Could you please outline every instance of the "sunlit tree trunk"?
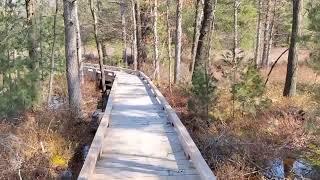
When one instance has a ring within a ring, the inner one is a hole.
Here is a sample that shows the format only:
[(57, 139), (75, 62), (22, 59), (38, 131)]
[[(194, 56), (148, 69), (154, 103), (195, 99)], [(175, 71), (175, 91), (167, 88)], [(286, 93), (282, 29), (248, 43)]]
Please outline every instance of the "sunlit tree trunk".
[(198, 44), (198, 42), (200, 35), (201, 22), (203, 18), (203, 4), (204, 4), (203, 0), (197, 0), (196, 3), (196, 14), (194, 26), (194, 31), (193, 38), (191, 60), (192, 60), (189, 71), (191, 72), (191, 76), (193, 74), (196, 57), (196, 53)]
[(81, 35), (80, 22), (78, 17), (79, 13), (78, 15), (77, 1), (75, 1), (76, 5), (75, 4), (76, 18), (76, 24), (77, 40), (77, 58), (79, 66), (79, 76), (81, 83), (84, 83), (83, 66), (82, 55), (82, 51), (81, 47), (82, 49)]
[(175, 55), (175, 60), (174, 77), (174, 83), (178, 83), (180, 81), (181, 71), (181, 67), (180, 69), (181, 63), (181, 47), (182, 41), (181, 43), (182, 31), (182, 12), (183, 0), (177, 0), (176, 18), (176, 38)]
[(265, 58), (266, 58), (266, 64), (269, 65), (270, 54), (273, 42), (273, 36), (275, 20), (277, 5), (277, 0), (274, 0), (272, 15), (272, 17), (270, 21), (270, 26), (268, 34), (268, 41), (267, 54)]
[(137, 24), (136, 17), (135, 4), (135, 0), (131, 0), (132, 10), (132, 21), (133, 19), (132, 23), (133, 27), (132, 39), (133, 41), (132, 46), (132, 50), (133, 64), (134, 70), (137, 70), (138, 68), (137, 45)]
[(76, 117), (82, 117), (82, 99), (80, 85), (79, 74), (79, 70), (77, 58), (77, 40), (75, 16), (76, 16), (75, 5), (76, 5), (73, 1), (67, 0), (63, 0), (64, 8), (64, 14), (65, 36), (65, 47), (67, 70), (68, 93), (69, 97), (69, 102), (72, 114), (73, 112)]
[(271, 0), (267, 0), (267, 4), (265, 16), (264, 29), (264, 33), (262, 54), (261, 65), (262, 67), (266, 67), (268, 64), (267, 60), (268, 54), (269, 39), (270, 23), (270, 18), (271, 4)]
[(171, 45), (171, 38), (170, 21), (170, 0), (167, 0), (166, 9), (166, 18), (167, 34), (167, 48), (168, 54), (169, 66), (168, 70), (169, 68), (169, 87), (171, 91), (172, 77), (172, 62)]
[(291, 97), (295, 95), (296, 93), (297, 78), (298, 68), (298, 39), (301, 35), (301, 26), (303, 10), (302, 5), (303, 7), (303, 0), (293, 0), (293, 15), (292, 26), (291, 39), (290, 43), (288, 59), (287, 70), (285, 85), (283, 95), (287, 97)]
[(158, 18), (158, 12), (157, 7), (158, 9), (158, 4), (157, 0), (154, 0), (154, 6), (153, 13), (154, 19), (153, 24), (154, 42), (154, 77), (158, 82), (160, 75), (160, 68), (159, 70), (160, 63), (159, 59), (158, 42), (159, 40), (157, 28)]
[(256, 39), (255, 51), (254, 58), (256, 66), (258, 66), (260, 64), (261, 54), (261, 34), (262, 24), (261, 20), (262, 16), (262, 4), (263, 6), (262, 0), (258, 0), (258, 15), (257, 22)]
[(125, 4), (124, 0), (122, 0), (120, 5), (121, 11), (120, 9), (121, 13), (121, 17), (122, 31), (123, 49), (124, 47), (123, 54), (123, 61), (125, 64), (126, 67), (128, 63), (127, 62), (127, 40), (126, 25), (125, 10), (126, 10), (125, 5)]
[(141, 23), (142, 25), (141, 19), (141, 15), (140, 4), (139, 0), (135, 0), (135, 9), (136, 27), (136, 33), (137, 33), (136, 37), (137, 41), (136, 40), (137, 46), (136, 44), (137, 48), (137, 69), (140, 70), (142, 69), (144, 59), (143, 58), (143, 52), (144, 46), (143, 48), (142, 31)]
[(104, 92), (106, 91), (105, 80), (105, 75), (103, 65), (104, 65), (103, 60), (102, 46), (100, 40), (99, 42), (98, 33), (98, 26), (97, 28), (98, 22), (97, 17), (95, 12), (95, 8), (93, 2), (93, 0), (89, 0), (90, 4), (90, 8), (92, 16), (94, 23), (93, 21), (94, 34), (96, 45), (97, 50), (99, 59), (99, 62), (101, 74), (101, 79), (102, 91)]
[(212, 27), (214, 23), (214, 0), (205, 0), (204, 3), (204, 12), (203, 19), (201, 25), (200, 35), (198, 44), (197, 48), (196, 59), (195, 63), (194, 72), (192, 76), (192, 82), (194, 83), (196, 71), (199, 71), (204, 72), (207, 70), (206, 67), (208, 59), (211, 42), (210, 44), (212, 34), (211, 33), (213, 28)]

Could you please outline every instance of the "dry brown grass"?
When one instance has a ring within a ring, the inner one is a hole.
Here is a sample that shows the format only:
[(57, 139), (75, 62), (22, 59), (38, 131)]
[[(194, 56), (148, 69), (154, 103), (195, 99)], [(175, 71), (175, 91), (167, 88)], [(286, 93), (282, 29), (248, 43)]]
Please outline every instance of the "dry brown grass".
[[(298, 70), (298, 83), (303, 84), (307, 84), (311, 85), (318, 82), (318, 77), (316, 80), (316, 74), (311, 68), (304, 64), (300, 64)], [(283, 84), (285, 82), (286, 74), (287, 69), (286, 64), (279, 64), (274, 68), (270, 77), (270, 82), (268, 83), (279, 83)], [(264, 68), (266, 69), (262, 69), (262, 74), (265, 78), (269, 72), (270, 68)]]
[[(82, 90), (84, 103), (84, 119), (80, 122), (72, 117), (66, 105), (63, 105), (57, 109), (50, 109), (44, 104), (41, 106), (25, 112), (16, 118), (12, 119), (8, 119), (0, 122), (0, 160), (0, 179), (19, 179), (19, 170), (23, 179), (56, 179), (65, 169), (70, 169), (76, 178), (82, 166), (83, 161), (81, 153), (81, 149), (84, 144), (90, 144), (93, 137), (89, 124), (92, 112), (96, 109), (97, 103), (100, 97), (100, 93), (96, 91), (94, 82), (86, 81), (85, 85)], [(64, 81), (60, 77), (56, 77), (54, 94), (65, 99), (66, 103), (66, 94)]]
[[(303, 157), (310, 151), (309, 146), (311, 144), (320, 145), (319, 139), (320, 119), (319, 117), (320, 97), (318, 90), (319, 84), (314, 84), (315, 73), (305, 65), (300, 66), (298, 93), (296, 97), (290, 98), (286, 98), (282, 97), (283, 85), (285, 74), (285, 66), (281, 65), (275, 69), (268, 85), (266, 89), (265, 96), (272, 100), (272, 106), (254, 116), (237, 112), (234, 120), (232, 116), (232, 104), (231, 95), (227, 88), (220, 87), (219, 97), (211, 112), (215, 120), (209, 127), (200, 119), (194, 114), (188, 110), (187, 105), (189, 97), (185, 86), (174, 87), (172, 92), (169, 92), (167, 87), (163, 87), (162, 91), (172, 106), (178, 111), (180, 116), (209, 165), (220, 179), (264, 179), (263, 172), (269, 168), (267, 162), (274, 159), (299, 158)], [(267, 70), (262, 70), (263, 75)]]

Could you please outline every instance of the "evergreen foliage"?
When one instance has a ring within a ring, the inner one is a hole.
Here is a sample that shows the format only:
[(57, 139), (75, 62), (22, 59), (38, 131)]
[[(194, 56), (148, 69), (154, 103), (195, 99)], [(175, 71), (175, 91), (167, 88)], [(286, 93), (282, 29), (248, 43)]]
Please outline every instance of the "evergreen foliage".
[(212, 117), (209, 117), (209, 113), (210, 109), (216, 100), (217, 96), (216, 91), (217, 87), (216, 85), (217, 81), (214, 77), (212, 73), (209, 73), (202, 69), (205, 69), (203, 68), (196, 68), (194, 72), (194, 76), (193, 78), (191, 92), (191, 96), (190, 100), (188, 104), (188, 108), (191, 110), (196, 114), (204, 116), (203, 118), (206, 118), (207, 122), (210, 122)]
[(310, 3), (308, 5), (308, 17), (310, 21), (308, 29), (312, 32), (310, 37), (309, 38), (313, 44), (313, 52), (311, 53), (310, 60), (308, 63), (310, 67), (312, 67), (317, 73), (318, 75), (320, 72), (320, 3), (314, 3), (316, 4)]
[[(33, 87), (37, 81), (41, 80), (41, 85), (47, 79), (50, 71), (50, 65), (49, 61), (51, 50), (50, 52), (53, 36), (52, 26), (53, 20), (51, 16), (45, 16), (43, 11), (47, 10), (50, 13), (50, 7), (48, 7), (48, 2), (42, 2), (36, 10), (36, 29), (38, 37), (38, 43), (39, 49), (37, 49), (39, 56), (37, 61), (29, 59), (28, 50), (29, 46), (28, 35), (31, 27), (27, 25), (27, 21), (24, 15), (25, 6), (24, 1), (21, 0), (7, 5), (3, 4), (0, 5), (0, 85), (0, 116), (3, 117), (16, 113), (32, 106), (41, 99), (43, 88), (36, 86), (34, 89)], [(61, 25), (62, 17), (59, 17), (58, 38), (56, 55), (57, 67), (56, 71), (59, 73), (64, 73), (64, 62), (58, 59), (63, 59), (64, 43), (63, 29)], [(39, 67), (37, 72), (31, 70), (39, 60)]]
[(264, 91), (265, 93), (265, 88), (263, 83), (263, 79), (259, 71), (255, 66), (251, 65), (242, 72), (241, 76), (241, 80), (237, 83), (233, 85), (232, 90), (232, 94), (234, 94), (234, 97), (236, 101), (240, 104), (239, 109), (243, 112), (249, 113), (253, 115), (254, 115), (259, 111), (269, 106), (271, 101), (267, 98), (263, 97)]

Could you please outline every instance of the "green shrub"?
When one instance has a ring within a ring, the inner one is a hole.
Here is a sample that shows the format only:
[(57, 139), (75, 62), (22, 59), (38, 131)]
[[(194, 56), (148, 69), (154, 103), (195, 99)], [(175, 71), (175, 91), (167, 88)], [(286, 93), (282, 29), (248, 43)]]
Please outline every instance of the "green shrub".
[(271, 101), (267, 98), (263, 97), (265, 87), (263, 83), (263, 79), (259, 71), (256, 67), (251, 65), (246, 69), (244, 71), (242, 75), (241, 74), (241, 79), (239, 83), (234, 84), (232, 87), (232, 93), (234, 96), (234, 100), (237, 101), (240, 106), (238, 107), (242, 112), (249, 113), (253, 115), (254, 115), (259, 111), (269, 106)]
[(188, 104), (188, 108), (200, 116), (205, 116), (204, 119), (205, 117), (209, 123), (211, 120), (209, 117), (209, 111), (210, 107), (215, 101), (217, 96), (216, 95), (216, 81), (217, 81), (212, 74), (208, 73), (203, 69), (199, 68), (194, 71), (194, 72), (191, 91), (191, 97)]

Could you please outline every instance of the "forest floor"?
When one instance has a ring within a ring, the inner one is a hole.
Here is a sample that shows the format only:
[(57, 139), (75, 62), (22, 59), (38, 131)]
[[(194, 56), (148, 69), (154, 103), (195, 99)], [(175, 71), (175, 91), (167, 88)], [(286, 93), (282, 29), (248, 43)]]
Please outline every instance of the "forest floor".
[[(263, 179), (267, 178), (276, 179), (289, 179), (305, 177), (312, 179), (320, 179), (320, 88), (320, 84), (315, 74), (312, 69), (302, 63), (299, 68), (298, 83), (298, 91), (297, 96), (291, 99), (282, 97), (286, 68), (285, 64), (280, 63), (274, 70), (265, 91), (264, 96), (269, 98), (272, 102), (270, 106), (263, 111), (258, 113), (254, 116), (237, 112), (235, 117), (232, 117), (232, 101), (231, 94), (223, 88), (218, 88), (219, 94), (216, 104), (212, 105), (211, 110), (215, 118), (209, 126), (188, 109), (188, 103), (190, 96), (187, 85), (173, 87), (172, 92), (162, 83), (162, 91), (169, 102), (176, 110), (192, 136), (209, 165), (217, 176), (221, 179)], [(261, 70), (261, 74), (265, 77), (270, 68)]]
[(67, 85), (64, 77), (55, 77), (54, 100), (55, 104), (50, 108), (44, 103), (13, 117), (0, 120), (0, 179), (19, 179), (19, 176), (28, 179), (56, 179), (62, 175), (69, 176), (72, 174), (73, 179), (78, 175), (83, 163), (85, 146), (89, 147), (94, 136), (90, 124), (92, 114), (97, 108), (97, 104), (101, 97), (100, 93), (95, 88), (95, 82), (86, 80), (82, 89), (84, 104), (84, 116), (82, 120), (74, 119), (70, 114), (67, 108)]
[[(164, 63), (161, 68), (161, 82), (156, 82), (167, 99), (177, 112), (199, 148), (207, 162), (219, 179), (290, 179), (306, 177), (312, 179), (320, 179), (320, 84), (318, 76), (306, 63), (309, 57), (309, 50), (300, 50), (299, 56), (300, 62), (298, 76), (298, 94), (293, 98), (289, 99), (282, 96), (286, 73), (286, 65), (287, 55), (285, 54), (278, 62), (271, 75), (263, 96), (268, 98), (272, 103), (264, 110), (256, 113), (254, 116), (237, 111), (235, 117), (232, 116), (232, 98), (229, 89), (220, 84), (217, 91), (219, 95), (216, 104), (212, 105), (210, 113), (215, 117), (209, 127), (205, 122), (190, 110), (188, 108), (188, 103), (190, 99), (190, 85), (186, 83), (173, 87), (171, 92), (168, 87), (168, 64)], [(181, 66), (182, 82), (190, 82), (188, 59), (184, 58)], [(286, 48), (275, 48), (271, 50), (270, 62), (273, 63)], [(145, 64), (143, 71), (147, 74), (152, 75), (152, 64)], [(270, 68), (265, 68), (260, 70), (263, 78), (265, 80)], [(214, 75), (221, 78), (220, 72), (214, 71)]]

